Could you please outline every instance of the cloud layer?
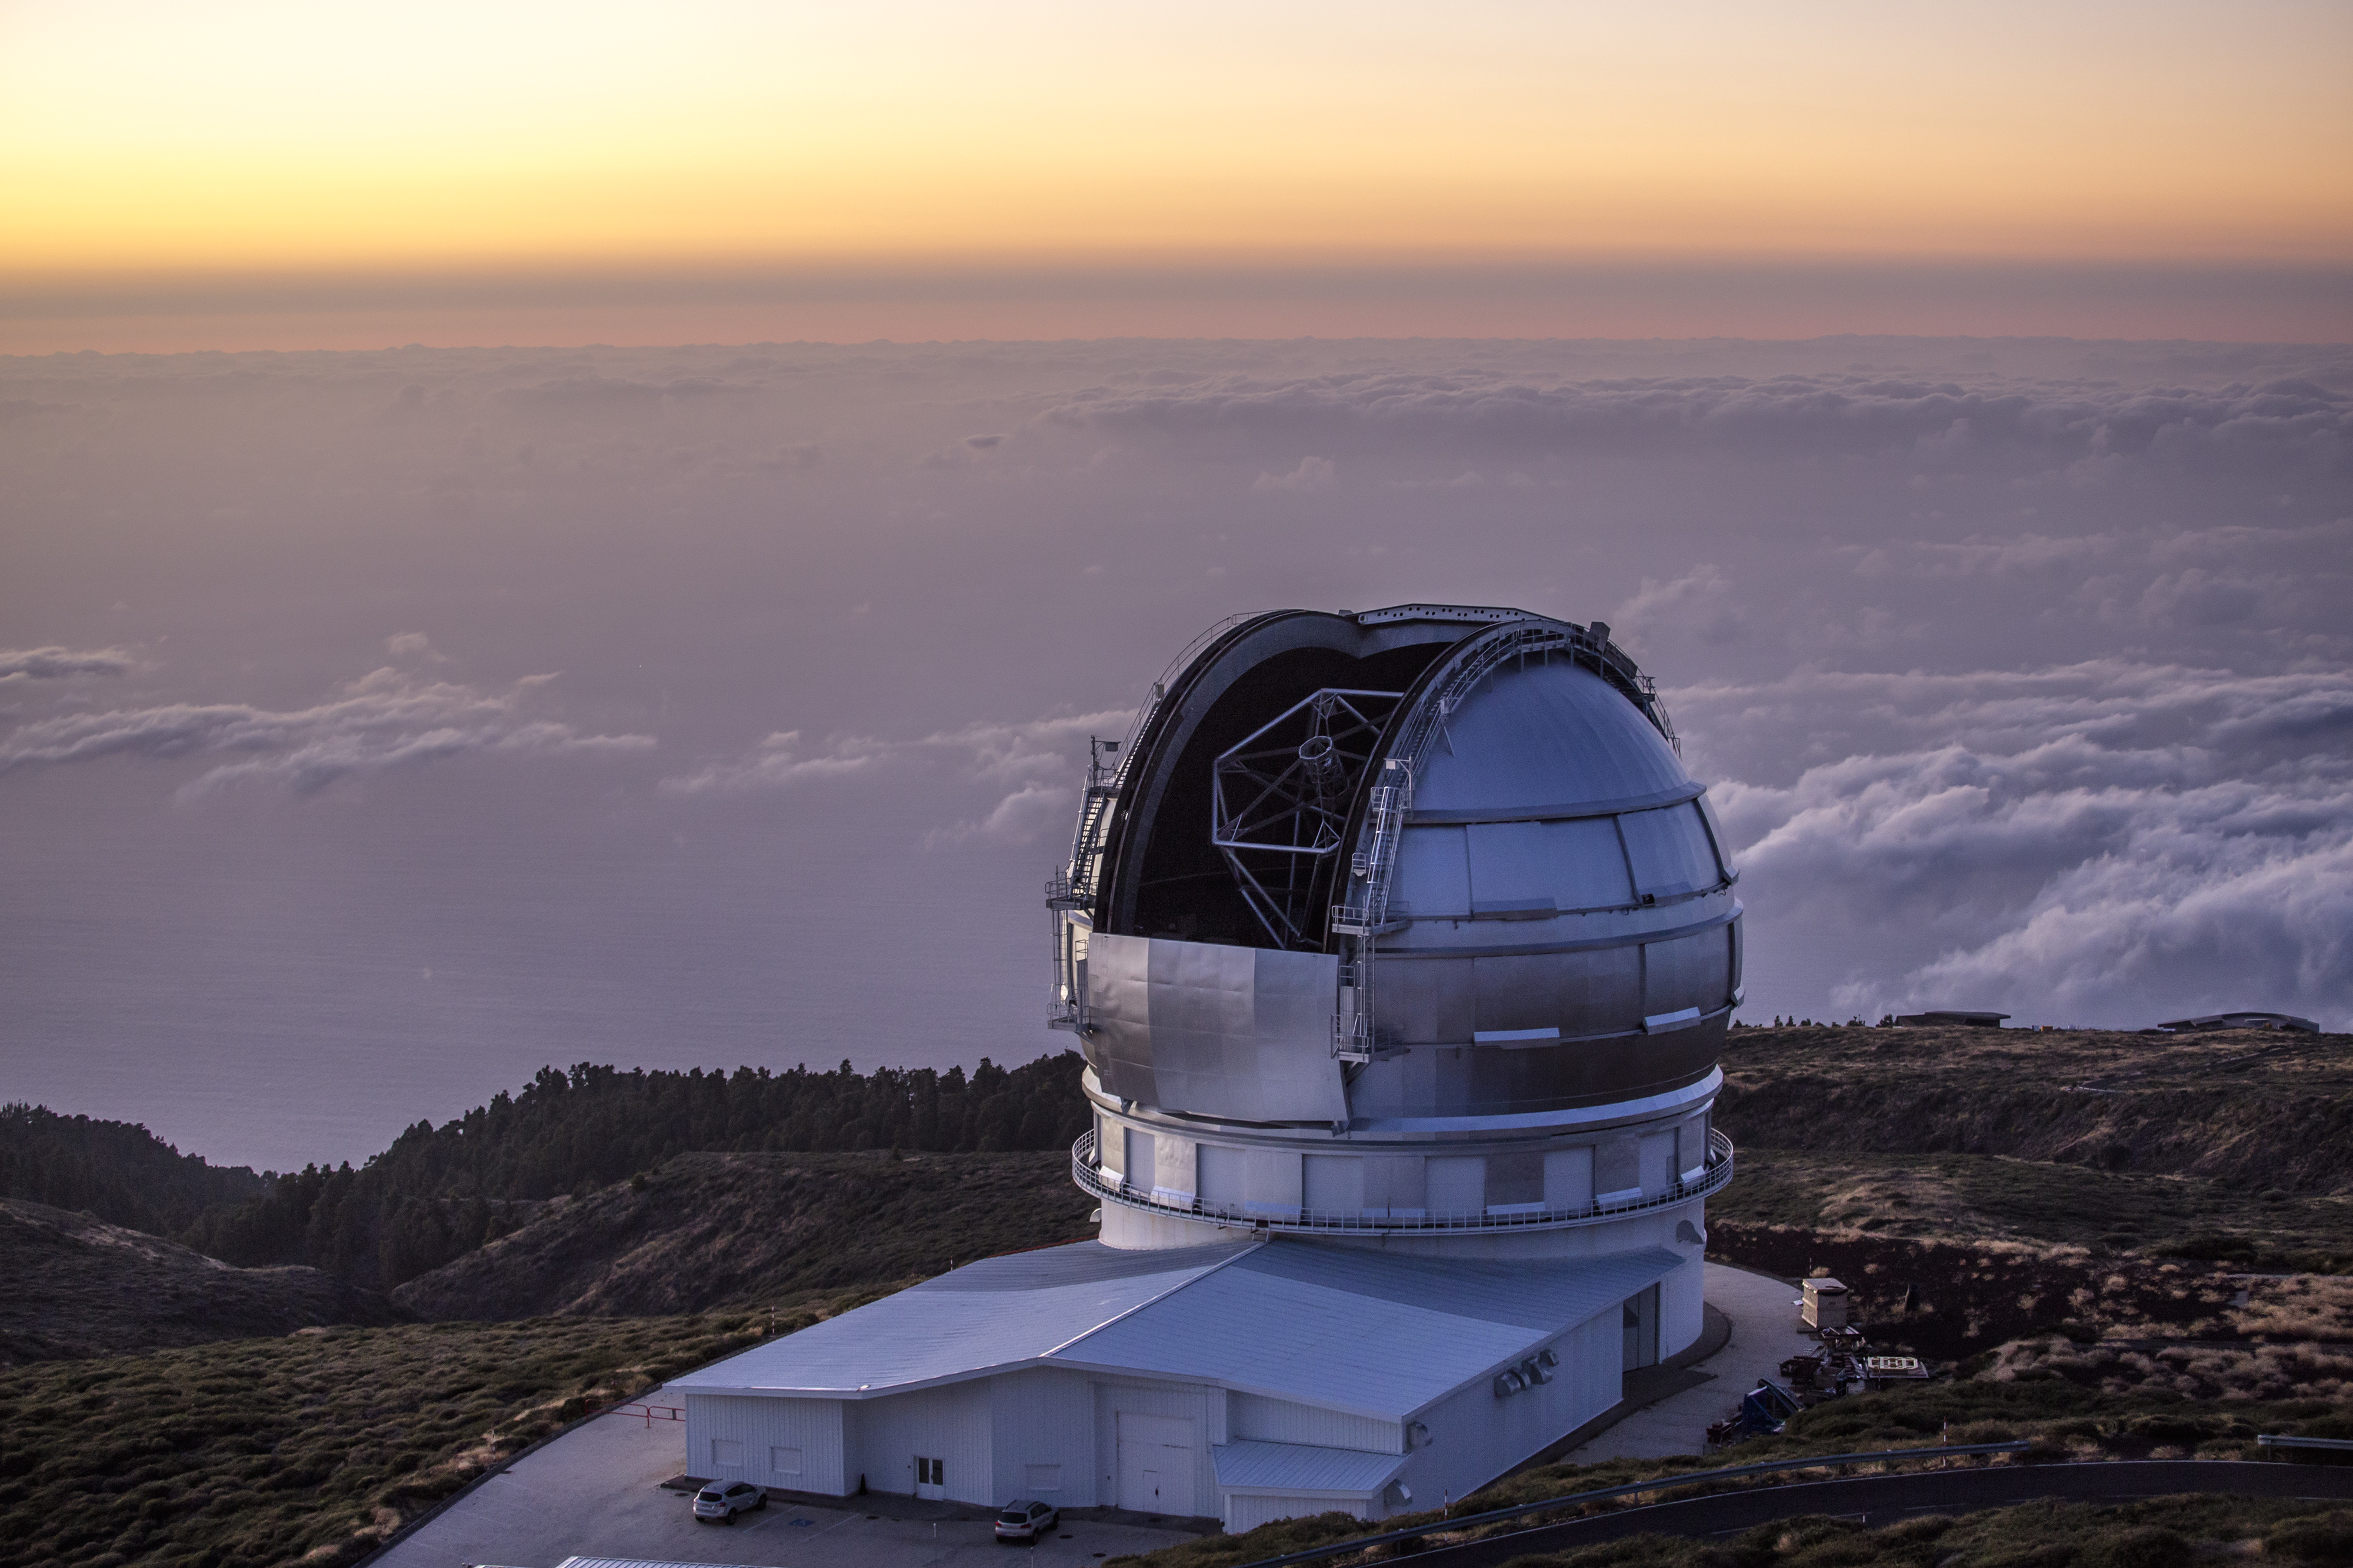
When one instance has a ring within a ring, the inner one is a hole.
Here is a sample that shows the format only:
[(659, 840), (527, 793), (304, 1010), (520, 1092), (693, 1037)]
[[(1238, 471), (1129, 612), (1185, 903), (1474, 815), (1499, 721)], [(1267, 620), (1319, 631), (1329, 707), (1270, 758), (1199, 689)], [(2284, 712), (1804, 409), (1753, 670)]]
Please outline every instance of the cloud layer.
[[(1176, 652), (1229, 615), (1445, 600), (1605, 620), (1654, 678), (1746, 855), (1748, 1017), (1983, 1005), (2038, 1021), (2134, 1025), (2232, 1006), (2274, 1006), (2353, 1025), (2348, 757), (2353, 755), (2353, 350), (2315, 345), (1835, 339), (1803, 342), (1068, 342), (0, 359), (0, 490), (28, 548), (0, 576), (0, 1041), (25, 1095), (154, 1122), (190, 1148), (275, 1164), (364, 1155), (406, 1124), (475, 1103), (550, 1062), (968, 1064), (1057, 1047), (1041, 1025), (1037, 891), (1066, 845), (1092, 735), (1116, 735)], [(294, 809), (301, 795), (366, 781), (364, 811)], [(299, 1102), (326, 1134), (254, 1147)]]
[(0, 741), (0, 775), (116, 756), (132, 756), (158, 761), (227, 755), (238, 759), (214, 765), (180, 787), (179, 797), (190, 801), (246, 780), (277, 784), (299, 795), (312, 795), (343, 779), (460, 755), (643, 751), (656, 744), (649, 736), (586, 734), (557, 720), (526, 718), (522, 711), (531, 695), (555, 678), (528, 677), (500, 692), (447, 681), (424, 681), (386, 667), (343, 686), (326, 700), (308, 708), (280, 712), (247, 704), (179, 702), (95, 712), (60, 714), (22, 725)]
[(980, 838), (1008, 844), (1031, 844), (1052, 831), (1067, 831), (1087, 760), (1087, 737), (1116, 738), (1124, 733), (1133, 711), (1109, 710), (1019, 722), (983, 722), (899, 742), (860, 736), (840, 737), (817, 747), (807, 746), (797, 731), (773, 733), (741, 756), (708, 763), (694, 772), (660, 779), (659, 789), (673, 796), (736, 795), (859, 776), (930, 774), (1000, 792), (994, 805), (980, 815), (931, 826), (922, 837), (927, 848)]
[[(1761, 686), (1720, 685), (1678, 694), (1683, 722), (1709, 729), (1712, 750), (1736, 752), (1777, 731), (1857, 748), (1779, 786), (1721, 780), (1715, 789), (1760, 913), (1832, 954), (1831, 1001), (1864, 1016), (1926, 1006), (1986, 1006), (2107, 1022), (2230, 1005), (2327, 1014), (2341, 1009), (2353, 949), (2353, 674), (2338, 668), (2248, 678), (2221, 671), (2104, 660), (2030, 674), (1845, 675), (1809, 672)], [(1887, 931), (1915, 933), (1907, 961), (1891, 964)]]
[(59, 646), (26, 649), (0, 649), (0, 682), (62, 679), (84, 676), (121, 676), (132, 670), (136, 661), (128, 650), (112, 647), (75, 651)]

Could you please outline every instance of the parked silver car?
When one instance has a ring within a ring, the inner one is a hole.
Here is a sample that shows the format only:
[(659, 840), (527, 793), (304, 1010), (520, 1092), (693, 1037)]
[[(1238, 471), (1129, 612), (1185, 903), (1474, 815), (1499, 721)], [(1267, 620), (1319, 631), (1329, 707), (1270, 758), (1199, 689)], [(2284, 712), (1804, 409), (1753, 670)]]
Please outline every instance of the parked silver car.
[(1032, 1543), (1054, 1531), (1059, 1523), (1059, 1511), (1052, 1505), (1031, 1500), (1014, 1500), (1000, 1511), (995, 1522), (995, 1535), (999, 1542), (1025, 1542)]
[(697, 1522), (715, 1522), (731, 1525), (737, 1512), (764, 1510), (767, 1499), (762, 1489), (745, 1482), (713, 1482), (707, 1485), (695, 1494), (692, 1509)]

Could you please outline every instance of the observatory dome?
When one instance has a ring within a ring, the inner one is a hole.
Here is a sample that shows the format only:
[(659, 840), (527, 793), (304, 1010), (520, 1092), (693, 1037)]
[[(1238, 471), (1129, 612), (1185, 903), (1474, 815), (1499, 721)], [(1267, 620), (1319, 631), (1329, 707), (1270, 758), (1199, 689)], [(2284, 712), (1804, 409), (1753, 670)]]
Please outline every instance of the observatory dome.
[[(1706, 1127), (1722, 1036), (1740, 990), (1737, 878), (1700, 784), (1686, 774), (1653, 687), (1597, 623), (1589, 627), (1503, 608), (1407, 605), (1355, 615), (1282, 611), (1223, 626), (1178, 657), (1123, 742), (1098, 742), (1067, 872), (1049, 889), (1057, 927), (1052, 1023), (1079, 1034), (1099, 1121), (1080, 1179), (1107, 1194), (1104, 1239), (1160, 1246), (1200, 1238), (1170, 1218), (1303, 1226), (1320, 1234), (1442, 1230), (1447, 1236), (1592, 1225), (1613, 1200), (1680, 1201), (1728, 1175), (1730, 1149)], [(1143, 1226), (1113, 1207), (1153, 1214)]]

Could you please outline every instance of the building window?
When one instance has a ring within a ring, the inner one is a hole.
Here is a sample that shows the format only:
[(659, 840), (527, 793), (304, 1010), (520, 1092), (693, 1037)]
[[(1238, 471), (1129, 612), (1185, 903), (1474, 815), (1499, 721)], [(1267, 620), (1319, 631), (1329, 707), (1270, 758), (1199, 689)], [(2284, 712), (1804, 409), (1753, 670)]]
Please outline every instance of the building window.
[(1059, 1464), (1033, 1464), (1025, 1467), (1025, 1484), (1028, 1490), (1033, 1493), (1046, 1493), (1060, 1491), (1062, 1467)]
[(740, 1467), (744, 1461), (744, 1445), (740, 1440), (713, 1438), (711, 1443), (712, 1464), (722, 1467)]
[(944, 1486), (944, 1462), (943, 1458), (918, 1456), (915, 1459), (917, 1485)]
[(803, 1451), (797, 1447), (772, 1447), (770, 1450), (770, 1468), (772, 1473), (783, 1476), (799, 1476), (803, 1469)]

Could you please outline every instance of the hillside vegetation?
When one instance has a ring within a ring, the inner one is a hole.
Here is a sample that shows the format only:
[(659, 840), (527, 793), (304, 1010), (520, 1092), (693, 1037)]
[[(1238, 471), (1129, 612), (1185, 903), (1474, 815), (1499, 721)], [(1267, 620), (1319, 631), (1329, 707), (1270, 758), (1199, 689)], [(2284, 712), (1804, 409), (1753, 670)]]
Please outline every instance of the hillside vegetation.
[(0, 1107), (0, 1198), (20, 1199), (67, 1211), (85, 1211), (109, 1223), (159, 1236), (177, 1236), (211, 1210), (239, 1205), (267, 1191), (266, 1179), (245, 1167), (215, 1167), (196, 1154), (184, 1154), (135, 1124), (63, 1115), (21, 1102)]
[(356, 1562), (406, 1521), (572, 1419), (763, 1338), (765, 1323), (734, 1316), (302, 1331), (290, 1337), (241, 1341), (143, 1355), (39, 1363), (0, 1372), (0, 1408), (11, 1413), (6, 1442), (0, 1446), (0, 1568), (72, 1563), (204, 1564), (207, 1568), (269, 1568), (298, 1562), (329, 1567)]
[(424, 1318), (513, 1319), (554, 1314), (617, 1316), (753, 1307), (786, 1310), (828, 1292), (924, 1278), (982, 1257), (1093, 1237), (1086, 1217), (1094, 1202), (1070, 1179), (1067, 1153), (852, 1155), (703, 1153), (677, 1156), (646, 1175), (585, 1195), (549, 1202), (518, 1230), (397, 1289), (400, 1306)]
[(0, 1194), (74, 1210), (175, 1240), (233, 1265), (315, 1267), (359, 1286), (387, 1289), (434, 1269), (512, 1230), (550, 1198), (590, 1193), (685, 1152), (903, 1151), (943, 1153), (1065, 1151), (1087, 1126), (1076, 1052), (1065, 1052), (1007, 1070), (984, 1059), (976, 1069), (789, 1070), (645, 1071), (582, 1064), (566, 1072), (543, 1068), (530, 1085), (438, 1126), (421, 1121), (365, 1163), (260, 1175), (182, 1155), (141, 1128), (15, 1105), (0, 1115)]
[(1734, 1030), (1723, 1057), (1727, 1080), (1715, 1117), (1746, 1145), (1872, 1154), (1968, 1153), (2046, 1162), (2107, 1172), (2198, 1177), (2252, 1192), (2338, 1193), (2353, 1190), (2353, 1037), (2237, 1030), (2169, 1037), (2097, 1031), (1853, 1026)]
[(1853, 1027), (1736, 1030), (1727, 1041), (1716, 1121), (1740, 1145), (1739, 1174), (1709, 1212), (1736, 1225), (1946, 1240), (2010, 1239), (2281, 1270), (2353, 1271), (2353, 1037), (2234, 1031), (2174, 1037), (2105, 1032)]
[(5, 1269), (7, 1289), (0, 1291), (0, 1365), (43, 1359), (132, 1352), (229, 1338), (280, 1335), (307, 1325), (392, 1322), (406, 1316), (383, 1297), (308, 1268), (238, 1268), (142, 1232), (37, 1204), (0, 1199), (0, 1269)]

